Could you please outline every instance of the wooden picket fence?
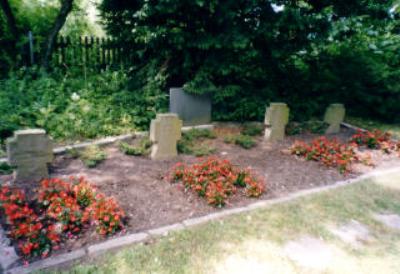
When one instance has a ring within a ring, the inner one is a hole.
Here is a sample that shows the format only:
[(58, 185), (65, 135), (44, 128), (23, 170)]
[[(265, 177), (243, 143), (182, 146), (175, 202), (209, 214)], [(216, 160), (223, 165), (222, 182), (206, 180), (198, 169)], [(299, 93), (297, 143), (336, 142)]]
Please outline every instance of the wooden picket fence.
[(99, 70), (103, 70), (107, 68), (117, 68), (130, 65), (133, 61), (133, 51), (126, 45), (122, 45), (118, 42), (112, 39), (89, 36), (81, 37), (78, 39), (72, 39), (69, 37), (59, 36), (55, 45), (55, 49), (52, 56), (52, 65), (61, 67), (84, 66), (90, 69)]

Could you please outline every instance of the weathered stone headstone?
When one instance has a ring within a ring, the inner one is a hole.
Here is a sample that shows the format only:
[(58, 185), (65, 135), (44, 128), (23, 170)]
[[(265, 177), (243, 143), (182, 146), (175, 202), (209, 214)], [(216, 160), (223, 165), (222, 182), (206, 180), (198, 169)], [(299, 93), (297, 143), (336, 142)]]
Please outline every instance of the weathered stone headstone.
[(51, 163), (54, 157), (53, 152), (53, 141), (47, 136), (45, 131), (41, 129), (30, 129), (26, 130), (14, 131), (14, 137), (7, 139), (7, 153), (9, 164), (17, 167), (14, 175), (16, 181), (36, 181), (48, 177), (48, 164)]
[(181, 138), (181, 134), (182, 122), (178, 117), (178, 115), (171, 113), (165, 114), (157, 114), (157, 118), (151, 121), (150, 132), (150, 140), (153, 142), (151, 154), (151, 158), (154, 160), (160, 160), (172, 158), (177, 156), (177, 141)]
[(343, 121), (345, 117), (345, 108), (343, 104), (331, 104), (326, 110), (324, 118), (324, 120), (329, 126), (327, 130), (326, 129), (326, 134), (332, 134), (339, 133), (341, 124)]
[(265, 131), (265, 141), (280, 141), (284, 139), (285, 135), (285, 128), (288, 123), (289, 119), (289, 110), (288, 106), (284, 103), (271, 103), (269, 107), (266, 108), (265, 121), (266, 128)]
[(181, 88), (170, 88), (170, 113), (176, 113), (183, 122), (183, 126), (191, 126), (209, 124), (211, 121), (211, 100), (210, 96), (206, 95), (193, 95), (186, 92)]

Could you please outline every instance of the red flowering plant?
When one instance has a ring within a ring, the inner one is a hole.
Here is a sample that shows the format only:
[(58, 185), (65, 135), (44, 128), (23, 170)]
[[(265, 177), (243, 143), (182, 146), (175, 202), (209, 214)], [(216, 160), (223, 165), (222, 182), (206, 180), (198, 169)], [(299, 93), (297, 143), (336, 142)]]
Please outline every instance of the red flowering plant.
[(388, 132), (384, 132), (376, 129), (371, 131), (363, 131), (359, 130), (357, 133), (352, 136), (350, 141), (358, 146), (365, 146), (371, 149), (378, 149), (390, 155), (393, 152), (400, 152), (400, 143), (392, 140), (392, 135)]
[(53, 226), (44, 226), (41, 219), (29, 205), (25, 199), (25, 195), (21, 190), (15, 189), (11, 189), (4, 185), (0, 190), (0, 211), (4, 217), (9, 231), (8, 235), (12, 238), (17, 241), (22, 254), (26, 258), (34, 256), (39, 256), (46, 257), (55, 245), (59, 244), (60, 238)]
[(124, 214), (114, 199), (105, 197), (105, 195), (96, 192), (95, 188), (83, 178), (75, 178), (71, 177), (70, 180), (52, 179), (42, 181), (38, 193), (37, 198), (29, 202), (25, 199), (25, 194), (20, 189), (12, 189), (6, 186), (0, 187), (0, 208), (9, 236), (16, 241), (23, 257), (27, 259), (31, 257), (40, 256), (45, 257), (54, 249), (56, 249), (63, 238), (69, 238), (74, 234), (78, 234), (84, 226), (89, 226), (90, 222), (97, 225), (97, 231), (102, 235), (114, 233), (123, 227), (122, 219), (123, 221)]
[(99, 234), (104, 235), (112, 234), (119, 230), (123, 228), (122, 220), (125, 215), (124, 211), (120, 208), (114, 198), (106, 197), (101, 194), (96, 194), (96, 202), (91, 205), (86, 211), (87, 214), (90, 215), (96, 224), (96, 229)]
[(73, 233), (79, 233), (82, 227), (88, 220), (83, 219), (83, 211), (79, 204), (71, 183), (56, 178), (54, 179), (43, 180), (38, 195), (38, 201), (43, 208), (45, 209), (47, 217), (55, 219), (63, 232), (69, 232), (69, 237)]
[(187, 166), (182, 163), (176, 164), (172, 169), (170, 176), (172, 182), (182, 182), (186, 189), (189, 189), (195, 192), (200, 196), (205, 198), (209, 204), (220, 207), (226, 204), (228, 197), (237, 192), (239, 188), (243, 189), (244, 194), (250, 197), (259, 197), (265, 190), (265, 184), (262, 178), (256, 177), (250, 169), (242, 170), (232, 164), (227, 160), (220, 159), (216, 157), (210, 157), (205, 159), (201, 159), (196, 163), (190, 166)]
[(308, 160), (312, 160), (316, 161), (321, 162), (325, 165), (331, 167), (337, 167), (341, 173), (347, 173), (351, 171), (351, 167), (352, 163), (357, 162), (362, 162), (367, 163), (368, 161), (367, 156), (362, 156), (356, 151), (356, 146), (341, 143), (335, 139), (329, 140), (325, 137), (320, 137), (315, 139), (309, 144), (302, 141), (297, 141), (291, 146), (290, 151), (293, 154), (298, 156), (303, 157)]

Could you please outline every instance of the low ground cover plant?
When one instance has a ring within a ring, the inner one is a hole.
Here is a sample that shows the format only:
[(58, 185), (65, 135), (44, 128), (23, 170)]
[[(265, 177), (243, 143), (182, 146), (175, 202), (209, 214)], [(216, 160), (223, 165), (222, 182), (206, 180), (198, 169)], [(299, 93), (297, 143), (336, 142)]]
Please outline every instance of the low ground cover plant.
[(242, 130), (241, 133), (241, 134), (249, 136), (257, 136), (262, 135), (263, 131), (264, 131), (264, 127), (263, 126), (258, 124), (249, 123), (244, 125)]
[(311, 141), (311, 143), (306, 143), (302, 141), (295, 141), (293, 145), (290, 148), (290, 153), (298, 156), (303, 157), (308, 160), (312, 160), (320, 162), (329, 167), (337, 167), (341, 173), (347, 173), (351, 171), (351, 165), (356, 162), (362, 162), (366, 164), (371, 164), (367, 156), (359, 154), (357, 150), (357, 147), (351, 144), (344, 144), (335, 139), (330, 140), (325, 137), (319, 137)]
[(119, 147), (120, 151), (127, 155), (134, 156), (139, 156), (148, 155), (150, 152), (150, 150), (152, 143), (149, 138), (144, 138), (142, 139), (141, 139), (138, 145), (131, 145), (126, 142), (121, 142), (119, 143)]
[(11, 167), (8, 163), (4, 162), (0, 162), (0, 175), (4, 175), (11, 174), (13, 171), (13, 167)]
[(36, 196), (29, 200), (21, 189), (6, 186), (0, 187), (0, 211), (7, 234), (17, 245), (21, 256), (26, 260), (39, 256), (47, 257), (51, 251), (59, 248), (59, 244), (64, 240), (78, 236), (82, 230), (94, 225), (98, 233), (102, 235), (112, 234), (123, 228), (124, 211), (120, 208), (114, 199), (99, 192), (88, 182), (83, 177), (75, 178), (71, 177), (68, 181), (56, 178), (42, 181)]
[(174, 183), (180, 182), (184, 185), (185, 189), (190, 190), (205, 198), (209, 204), (218, 207), (222, 207), (228, 202), (228, 198), (239, 191), (249, 197), (259, 197), (265, 190), (265, 183), (263, 178), (256, 176), (252, 170), (248, 169), (241, 169), (227, 160), (214, 157), (210, 157), (205, 159), (201, 159), (196, 163), (192, 165), (186, 165), (182, 163), (176, 164), (172, 169), (168, 178)]
[(303, 122), (291, 122), (287, 125), (286, 130), (287, 135), (295, 135), (307, 133), (318, 134), (322, 134), (325, 132), (329, 125), (323, 121), (315, 120), (309, 120), (311, 121)]
[(239, 134), (237, 135), (229, 135), (224, 138), (224, 142), (228, 144), (235, 144), (245, 149), (249, 149), (255, 146), (256, 146), (256, 142), (253, 137), (248, 135)]
[(102, 162), (107, 158), (107, 156), (106, 152), (102, 150), (99, 146), (93, 145), (88, 147), (78, 154), (84, 165), (90, 168), (94, 168), (95, 167)]
[(179, 139), (177, 146), (178, 152), (184, 154), (195, 155), (196, 157), (200, 157), (209, 155), (215, 152), (215, 148), (209, 144), (205, 144), (207, 140), (214, 139), (217, 137), (213, 131), (204, 129), (192, 129), (183, 133), (180, 141)]

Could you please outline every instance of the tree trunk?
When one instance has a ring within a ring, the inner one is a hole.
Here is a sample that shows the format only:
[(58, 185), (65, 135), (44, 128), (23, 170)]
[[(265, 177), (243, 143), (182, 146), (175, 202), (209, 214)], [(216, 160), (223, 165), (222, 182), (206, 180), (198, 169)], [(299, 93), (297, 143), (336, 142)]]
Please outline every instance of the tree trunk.
[(42, 58), (42, 67), (47, 70), (49, 66), (50, 58), (54, 49), (54, 45), (58, 34), (61, 29), (65, 23), (66, 20), (68, 15), (72, 10), (74, 0), (62, 0), (62, 3), (61, 8), (58, 15), (55, 20), (52, 27), (42, 48), (42, 52), (44, 52)]
[(20, 32), (17, 26), (15, 18), (8, 0), (0, 0), (0, 5), (3, 11), (7, 21), (7, 23), (9, 30), (13, 36), (15, 44), (18, 41)]

